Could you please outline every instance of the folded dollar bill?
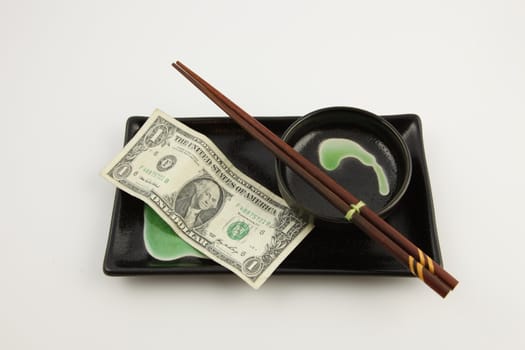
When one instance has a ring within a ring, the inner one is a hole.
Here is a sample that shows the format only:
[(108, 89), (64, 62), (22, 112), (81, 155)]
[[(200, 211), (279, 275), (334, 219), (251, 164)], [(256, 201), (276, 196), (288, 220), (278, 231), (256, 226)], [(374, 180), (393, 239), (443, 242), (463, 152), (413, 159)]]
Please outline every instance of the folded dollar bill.
[(312, 219), (301, 216), (289, 207), (284, 200), (238, 170), (208, 138), (157, 109), (134, 137), (103, 171), (101, 175), (120, 189), (142, 200), (152, 209), (186, 242), (198, 251), (233, 272), (254, 288), (259, 288), (279, 265), (313, 228)]

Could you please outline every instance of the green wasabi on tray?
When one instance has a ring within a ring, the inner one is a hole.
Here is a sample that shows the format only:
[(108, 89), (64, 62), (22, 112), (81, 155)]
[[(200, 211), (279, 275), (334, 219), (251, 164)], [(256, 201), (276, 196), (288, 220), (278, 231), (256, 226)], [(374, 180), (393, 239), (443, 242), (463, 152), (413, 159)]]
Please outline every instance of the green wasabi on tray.
[(169, 261), (179, 259), (185, 257), (189, 257), (208, 258), (182, 240), (160, 216), (155, 213), (148, 205), (144, 205), (144, 241), (147, 252), (153, 257), (158, 260), (165, 261)]

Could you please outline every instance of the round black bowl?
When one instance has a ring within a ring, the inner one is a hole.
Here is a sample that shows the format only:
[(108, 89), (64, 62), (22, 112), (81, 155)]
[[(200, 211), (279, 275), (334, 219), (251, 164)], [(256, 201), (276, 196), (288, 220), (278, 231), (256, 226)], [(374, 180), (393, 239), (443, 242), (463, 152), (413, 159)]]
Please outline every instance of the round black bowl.
[[(407, 188), (410, 180), (412, 167), (410, 154), (407, 146), (399, 132), (383, 118), (372, 113), (360, 109), (348, 107), (329, 107), (312, 112), (294, 122), (283, 134), (282, 139), (326, 173), (356, 197), (363, 201), (373, 210), (384, 217), (390, 212), (401, 199)], [(276, 174), (279, 190), (284, 199), (293, 207), (311, 214), (318, 220), (333, 222), (345, 222), (344, 215), (301, 178), (279, 160), (275, 160)]]

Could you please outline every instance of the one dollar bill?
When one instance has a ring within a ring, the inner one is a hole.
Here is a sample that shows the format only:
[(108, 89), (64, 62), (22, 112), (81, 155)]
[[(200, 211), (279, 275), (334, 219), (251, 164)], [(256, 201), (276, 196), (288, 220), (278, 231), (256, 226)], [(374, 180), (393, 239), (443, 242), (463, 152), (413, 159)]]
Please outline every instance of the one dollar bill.
[(120, 189), (144, 201), (186, 242), (211, 259), (230, 270), (257, 290), (279, 265), (313, 228), (311, 220), (299, 215), (288, 206), (284, 200), (238, 170), (208, 138), (157, 109), (118, 155), (103, 171), (102, 175)]

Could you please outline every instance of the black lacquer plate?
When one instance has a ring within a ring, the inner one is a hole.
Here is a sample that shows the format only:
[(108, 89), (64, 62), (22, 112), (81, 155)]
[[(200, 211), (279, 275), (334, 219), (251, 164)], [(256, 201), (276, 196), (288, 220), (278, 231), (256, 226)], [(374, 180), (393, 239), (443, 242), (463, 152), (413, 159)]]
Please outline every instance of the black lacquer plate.
[[(350, 224), (318, 223), (314, 229), (304, 240), (284, 261), (274, 273), (395, 275), (410, 276), (409, 271), (377, 243)], [(225, 268), (209, 260), (194, 258), (186, 258), (168, 262), (155, 260), (146, 251), (143, 239), (143, 202), (117, 189), (114, 204), (109, 236), (103, 268), (105, 273), (109, 275), (171, 274), (192, 273), (230, 273)], [(401, 201), (387, 217), (387, 221), (441, 265), (442, 261), (436, 227), (429, 179), (423, 146), (421, 122), (418, 116), (413, 115), (384, 116), (401, 133), (410, 150), (413, 166), (411, 181), (408, 189)], [(177, 119), (190, 127), (208, 136), (215, 143), (237, 168), (279, 195), (274, 170), (274, 156), (257, 141), (253, 139), (228, 118), (217, 117)], [(277, 135), (281, 135), (297, 117), (263, 117), (258, 119)], [(145, 121), (147, 117), (130, 117), (126, 123), (125, 142), (131, 139)]]

